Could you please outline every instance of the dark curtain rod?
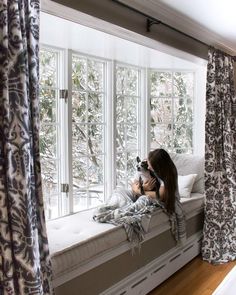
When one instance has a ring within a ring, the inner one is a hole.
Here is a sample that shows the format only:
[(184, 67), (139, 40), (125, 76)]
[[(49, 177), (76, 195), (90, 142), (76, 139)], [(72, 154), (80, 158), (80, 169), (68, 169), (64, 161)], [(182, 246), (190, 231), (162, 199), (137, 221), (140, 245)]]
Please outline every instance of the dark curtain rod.
[(162, 25), (187, 37), (205, 46), (209, 47), (209, 44), (207, 44), (198, 39), (195, 38), (173, 27), (153, 17), (146, 14), (139, 10), (117, 0), (111, 0), (114, 2), (119, 5), (124, 7), (130, 10), (147, 18), (147, 21), (146, 26), (147, 32), (150, 32), (150, 27), (155, 24)]

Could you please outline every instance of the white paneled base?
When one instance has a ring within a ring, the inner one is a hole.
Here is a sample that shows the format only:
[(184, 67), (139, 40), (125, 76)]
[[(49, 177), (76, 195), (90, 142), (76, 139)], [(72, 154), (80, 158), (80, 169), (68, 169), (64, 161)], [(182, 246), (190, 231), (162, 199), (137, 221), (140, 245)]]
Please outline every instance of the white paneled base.
[(129, 276), (113, 286), (99, 295), (145, 295), (160, 284), (178, 270), (195, 257), (200, 253), (200, 246), (202, 234), (203, 233), (199, 232), (187, 240), (184, 246), (175, 247), (166, 253), (144, 267)]
[(236, 266), (234, 266), (234, 268), (228, 273), (224, 279), (217, 288), (212, 294), (213, 295), (235, 295), (236, 291)]

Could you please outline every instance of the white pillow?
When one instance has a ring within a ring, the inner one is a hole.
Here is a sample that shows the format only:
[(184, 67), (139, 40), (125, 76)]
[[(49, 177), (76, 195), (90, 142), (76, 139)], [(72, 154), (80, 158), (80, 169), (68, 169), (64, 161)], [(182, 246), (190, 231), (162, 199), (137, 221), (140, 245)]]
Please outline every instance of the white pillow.
[(180, 197), (185, 198), (189, 198), (193, 187), (194, 182), (197, 176), (197, 174), (191, 174), (187, 175), (178, 175), (178, 184)]

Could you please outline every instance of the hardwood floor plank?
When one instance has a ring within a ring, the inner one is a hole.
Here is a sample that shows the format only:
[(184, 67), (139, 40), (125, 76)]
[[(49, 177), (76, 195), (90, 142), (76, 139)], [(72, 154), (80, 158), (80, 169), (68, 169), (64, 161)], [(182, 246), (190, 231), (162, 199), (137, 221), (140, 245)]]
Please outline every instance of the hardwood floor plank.
[(187, 295), (211, 295), (227, 274), (236, 264), (236, 261), (231, 262), (217, 265), (213, 265), (207, 262), (202, 260), (201, 256), (198, 256), (177, 272), (155, 289), (148, 294), (151, 295), (178, 295), (182, 294)]

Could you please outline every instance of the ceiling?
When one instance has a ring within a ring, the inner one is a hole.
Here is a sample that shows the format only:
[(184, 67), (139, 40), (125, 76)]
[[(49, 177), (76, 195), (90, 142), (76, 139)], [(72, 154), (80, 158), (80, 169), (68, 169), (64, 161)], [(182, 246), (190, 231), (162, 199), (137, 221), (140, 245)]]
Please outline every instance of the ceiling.
[(149, 15), (159, 19), (163, 22), (210, 45), (220, 48), (233, 55), (236, 55), (236, 0), (157, 0), (124, 0), (121, 1), (142, 11)]

